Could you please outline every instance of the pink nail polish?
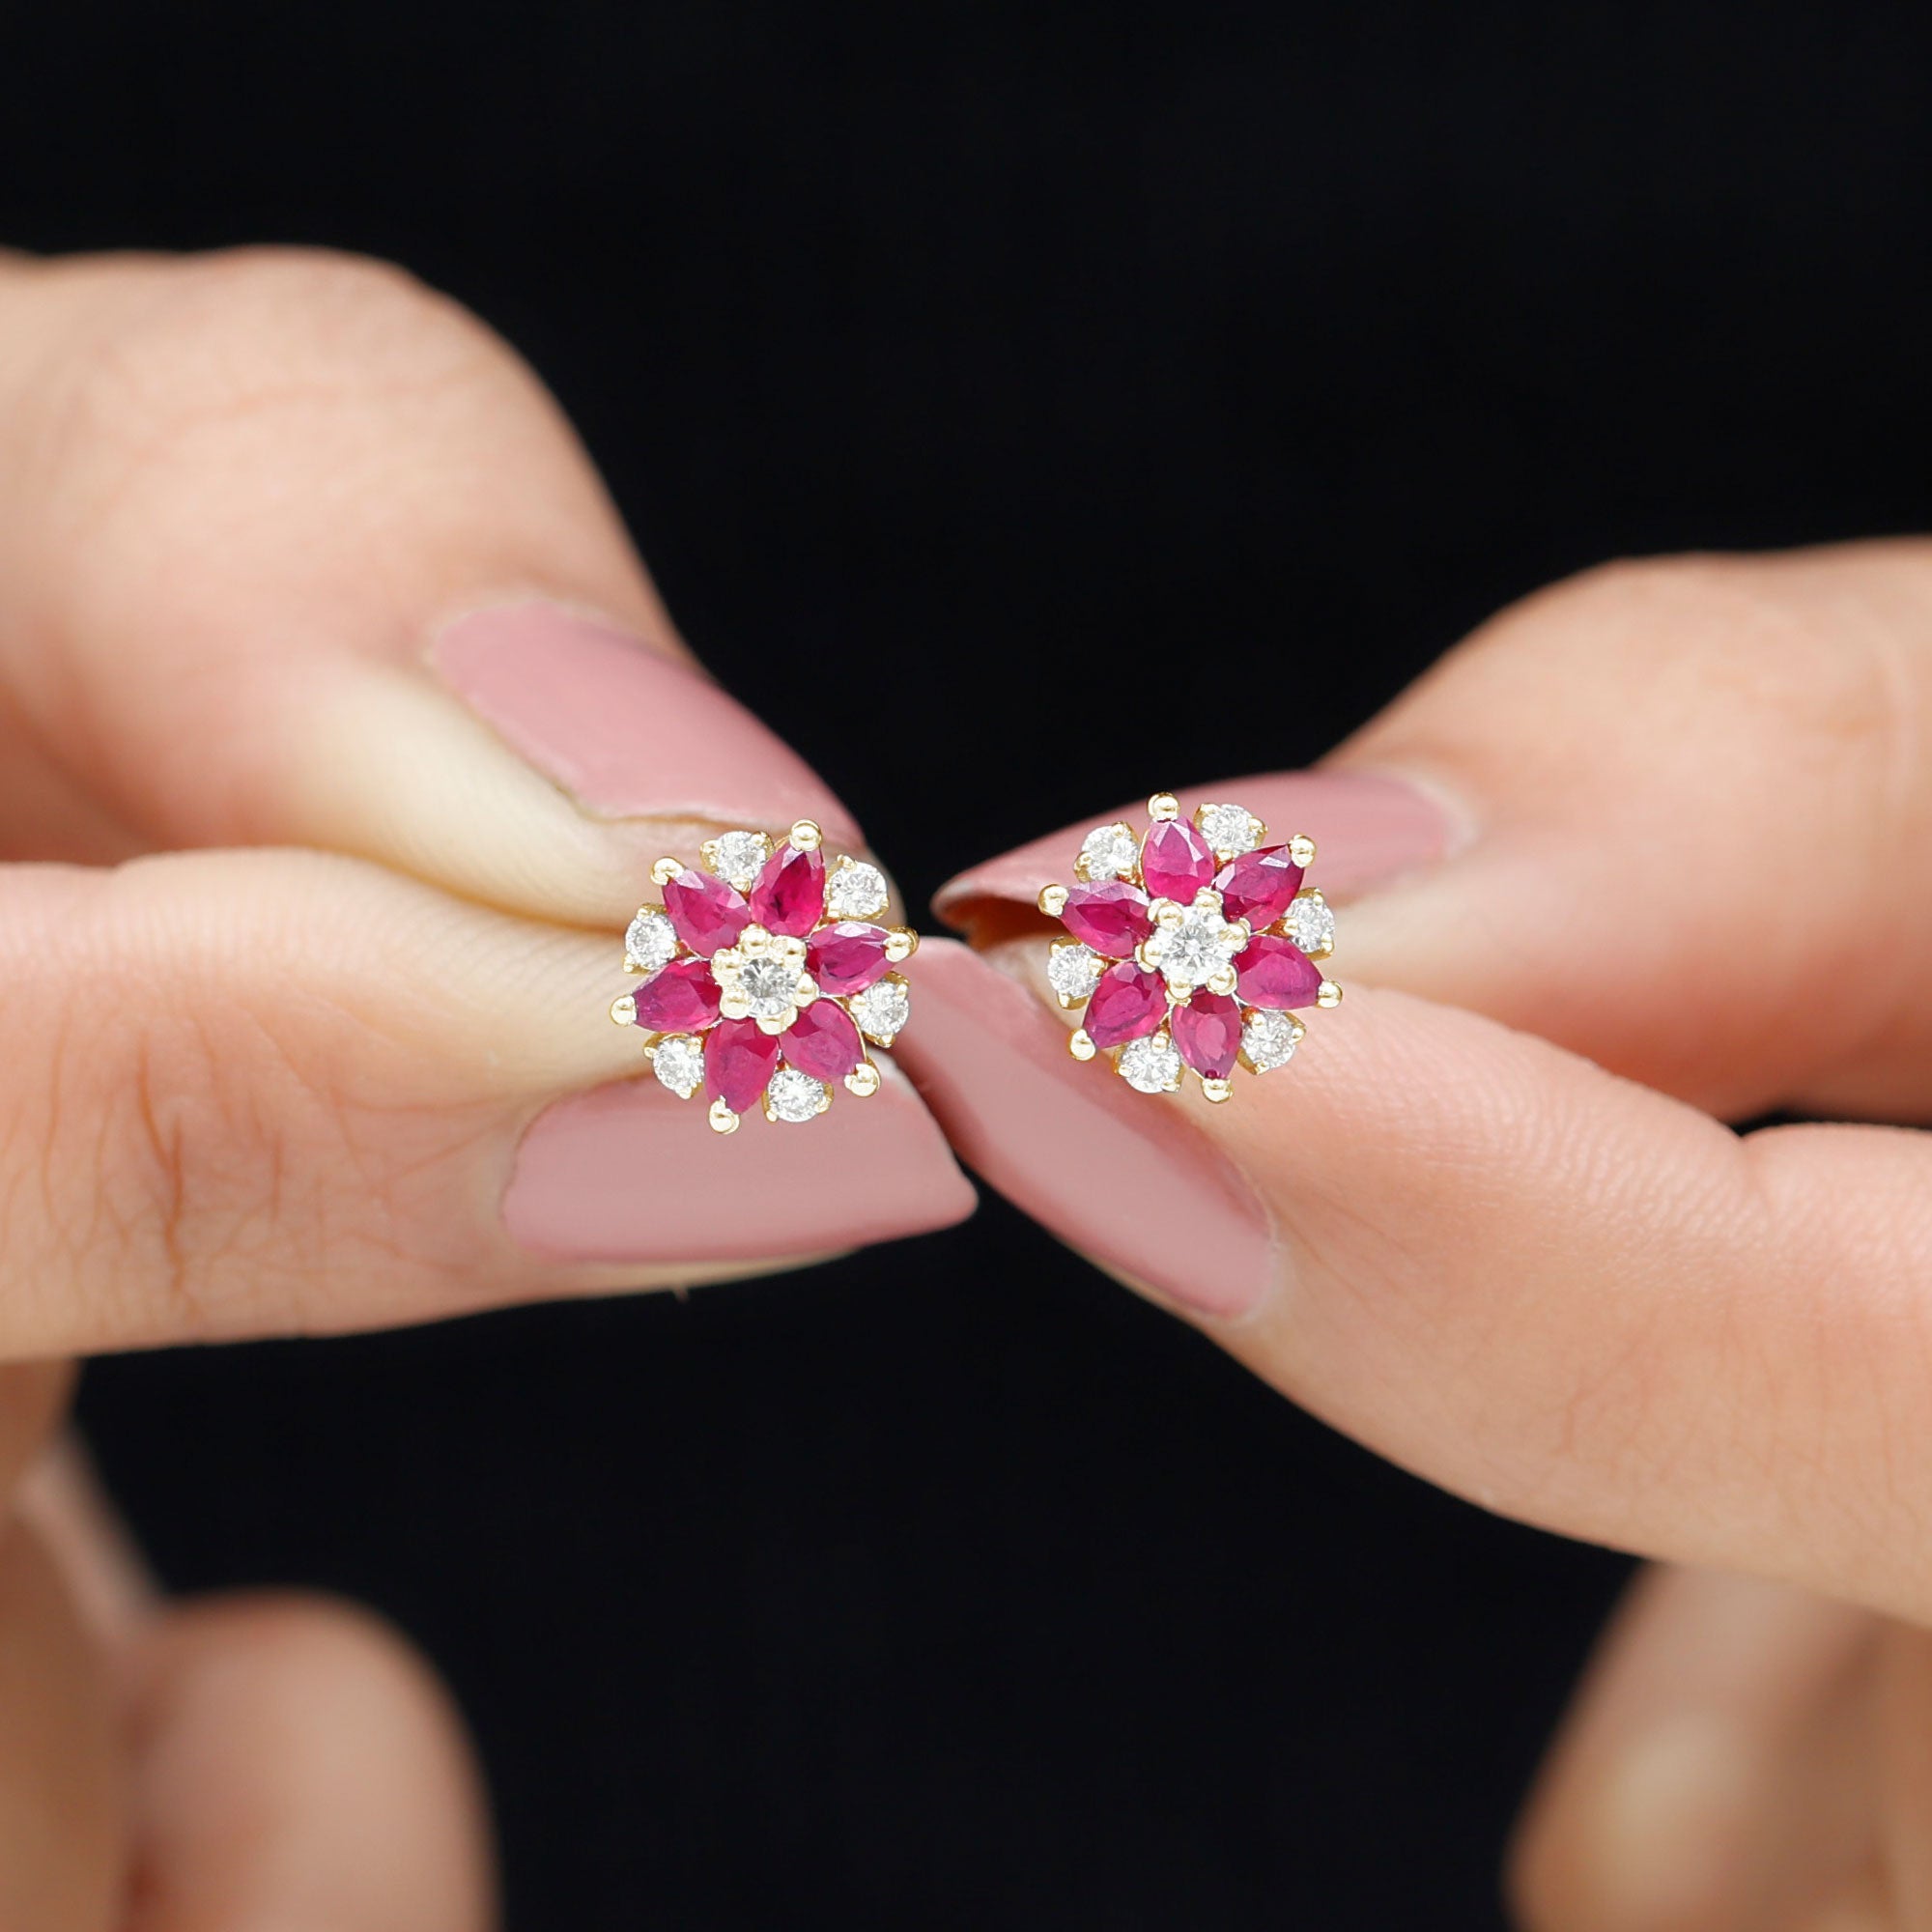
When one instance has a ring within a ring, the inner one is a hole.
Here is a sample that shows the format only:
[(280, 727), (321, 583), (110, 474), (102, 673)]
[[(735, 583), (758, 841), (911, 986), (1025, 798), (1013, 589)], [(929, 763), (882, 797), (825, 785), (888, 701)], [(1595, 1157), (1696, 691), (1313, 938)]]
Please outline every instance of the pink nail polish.
[(866, 1099), (840, 1094), (827, 1115), (799, 1125), (750, 1120), (728, 1138), (709, 1130), (699, 1102), (682, 1102), (648, 1077), (618, 1082), (551, 1105), (531, 1125), (521, 1144), (502, 1209), (512, 1238), (528, 1251), (558, 1262), (606, 1264), (748, 1261), (826, 1254), (951, 1226), (972, 1213), (977, 1199), (933, 1120), (898, 1073), (889, 1072), (877, 1094)]
[[(1343, 771), (1314, 771), (1234, 779), (1178, 793), (1184, 815), (1204, 801), (1236, 801), (1267, 821), (1271, 842), (1303, 833), (1316, 840), (1320, 854), (1317, 877), (1327, 895), (1342, 898), (1447, 855), (1458, 830), (1443, 806), (1400, 779), (1377, 774)], [(1117, 817), (1144, 826), (1146, 799), (1115, 811), (1102, 811), (956, 876), (935, 895), (935, 910), (952, 923), (970, 923), (970, 906), (975, 900), (997, 899), (1032, 903), (1044, 884), (1069, 882), (1069, 864), (1086, 831)]]
[(1191, 1309), (1226, 1320), (1250, 1310), (1275, 1280), (1274, 1247), (1266, 1213), (1242, 1178), (1170, 1107), (1134, 1093), (1101, 1067), (1075, 1063), (1067, 1053), (1067, 1030), (1031, 992), (955, 942), (930, 941), (921, 948), (918, 1035), (908, 1029), (896, 1052), (961, 1156), (1001, 1192), (1072, 1244)]
[(616, 628), (555, 605), (528, 602), (480, 610), (453, 621), (432, 640), (431, 662), (444, 681), (514, 749), (587, 810), (602, 815), (712, 819), (726, 824), (783, 828), (801, 818), (814, 819), (834, 843), (860, 849), (864, 837), (844, 808), (795, 752), (708, 678)]

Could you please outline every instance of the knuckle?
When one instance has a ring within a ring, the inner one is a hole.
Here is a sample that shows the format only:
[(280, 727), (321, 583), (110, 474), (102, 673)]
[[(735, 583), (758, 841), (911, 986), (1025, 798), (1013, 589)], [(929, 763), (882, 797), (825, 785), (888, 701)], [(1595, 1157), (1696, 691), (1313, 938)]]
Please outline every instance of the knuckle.
[[(173, 477), (202, 450), (224, 466), (259, 467), (324, 439), (361, 436), (373, 442), (392, 430), (398, 410), (525, 377), (514, 354), (476, 319), (399, 268), (371, 258), (322, 250), (248, 248), (153, 266), (118, 279), (38, 396), (39, 434), (28, 440), (45, 458), (43, 484), (72, 516), (97, 515), (126, 491), (130, 474), (159, 465)], [(142, 496), (146, 511), (161, 491)]]
[[(1916, 750), (1927, 698), (1922, 672), (1901, 653), (1894, 624), (1861, 600), (1838, 564), (1804, 555), (1766, 558), (1697, 554), (1610, 561), (1559, 582), (1502, 611), (1445, 661), (1441, 707), (1430, 706), (1418, 724), (1504, 739), (1563, 771), (1603, 744), (1668, 748), (1694, 741), (1726, 759), (1735, 784), (1754, 796), (1776, 783), (1795, 796), (1793, 779), (1847, 772), (1858, 784), (1894, 774)], [(1872, 755), (1857, 770), (1847, 764), (1848, 753)]]
[[(357, 1094), (355, 1065), (368, 1057), (341, 1027), (316, 1023), (313, 1044), (282, 1037), (274, 1019), (213, 1003), (193, 1010), (160, 1006), (105, 1061), (75, 1037), (77, 1023), (43, 1042), (42, 1101), (32, 1118), (14, 1117), (0, 1157), (9, 1184), (0, 1202), (0, 1274), (8, 1288), (10, 1332), (0, 1354), (23, 1355), (80, 1335), (128, 1344), (164, 1339), (195, 1340), (327, 1325), (329, 1297), (345, 1278), (371, 1284), (444, 1274), (451, 1264), (410, 1231), (419, 1225), (412, 1186), (433, 1192), (452, 1151), (448, 1119), (434, 1105), (399, 1123), (400, 1107)], [(407, 1158), (391, 1163), (375, 1150), (396, 1143)]]

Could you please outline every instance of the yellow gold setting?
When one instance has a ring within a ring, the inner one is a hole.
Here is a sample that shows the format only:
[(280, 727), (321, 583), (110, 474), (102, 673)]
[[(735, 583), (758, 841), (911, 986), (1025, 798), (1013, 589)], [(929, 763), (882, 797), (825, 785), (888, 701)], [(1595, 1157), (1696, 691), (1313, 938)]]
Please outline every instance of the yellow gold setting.
[[(890, 1048), (910, 1014), (910, 982), (898, 970), (918, 952), (919, 934), (910, 926), (878, 924), (892, 899), (891, 885), (872, 862), (824, 851), (822, 828), (803, 818), (781, 836), (752, 828), (722, 832), (696, 844), (696, 868), (679, 854), (660, 857), (649, 871), (668, 902), (642, 905), (626, 935), (624, 969), (635, 984), (610, 1006), (612, 1022), (640, 1029), (644, 1062), (664, 1088), (682, 1099), (702, 1096), (708, 1122), (720, 1135), (736, 1132), (754, 1098), (769, 1122), (801, 1123), (828, 1111), (838, 1088), (862, 1100), (879, 1093), (883, 1075), (869, 1049)], [(838, 991), (830, 993), (813, 968), (823, 943), (824, 972)], [(801, 1027), (801, 1017), (821, 1007), (838, 1012)]]
[[(1343, 988), (1314, 968), (1334, 952), (1334, 917), (1321, 890), (1300, 883), (1317, 851), (1314, 838), (1299, 833), (1272, 845), (1265, 821), (1243, 807), (1221, 800), (1198, 802), (1179, 834), (1153, 832), (1181, 820), (1181, 803), (1174, 792), (1156, 792), (1149, 800), (1146, 837), (1124, 820), (1096, 825), (1086, 834), (1072, 865), (1073, 885), (1047, 884), (1037, 894), (1038, 910), (1067, 929), (1047, 948), (1046, 977), (1060, 1009), (1086, 1017), (1069, 1032), (1068, 1052), (1078, 1061), (1108, 1057), (1122, 1079), (1146, 1094), (1179, 1092), (1191, 1072), (1206, 1101), (1224, 1105), (1233, 1095), (1235, 1066), (1262, 1075), (1286, 1064), (1306, 1036), (1306, 1026), (1289, 1008), (1336, 1008)], [(1170, 890), (1157, 895), (1148, 889), (1151, 876)]]

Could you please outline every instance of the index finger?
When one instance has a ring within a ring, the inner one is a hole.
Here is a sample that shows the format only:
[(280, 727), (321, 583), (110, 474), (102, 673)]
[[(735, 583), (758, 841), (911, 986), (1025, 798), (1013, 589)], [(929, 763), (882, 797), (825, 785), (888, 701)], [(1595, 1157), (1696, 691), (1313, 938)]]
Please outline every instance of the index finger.
[(956, 1148), (987, 1179), (1116, 1274), (1165, 1301), (1285, 1393), (1391, 1459), (1490, 1509), (1603, 1544), (1800, 1581), (1905, 1614), (1932, 1615), (1923, 1498), (1932, 1476), (1932, 1409), (1924, 1401), (1932, 1245), (1932, 1147), (1901, 1129), (1842, 1126), (1780, 1128), (1741, 1139), (1703, 1114), (1493, 1021), (1394, 992), (1356, 990), (1280, 1071), (1218, 1108), (1189, 1094), (1151, 1097), (1066, 1053), (1067, 1026), (1026, 982), (1044, 947), (1016, 941), (1009, 974), (952, 943), (925, 949), (926, 1024), (902, 1055)]

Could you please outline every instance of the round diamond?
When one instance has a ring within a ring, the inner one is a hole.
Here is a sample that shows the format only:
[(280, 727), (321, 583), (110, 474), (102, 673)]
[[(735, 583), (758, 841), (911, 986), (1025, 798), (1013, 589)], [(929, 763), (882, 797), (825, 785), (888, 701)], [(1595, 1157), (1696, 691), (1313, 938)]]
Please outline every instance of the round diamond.
[(832, 873), (827, 883), (825, 905), (827, 915), (834, 920), (871, 920), (885, 910), (889, 900), (889, 891), (883, 874), (877, 867), (864, 862), (853, 862), (841, 866)]
[(668, 962), (676, 953), (679, 945), (676, 930), (668, 915), (657, 908), (645, 908), (639, 912), (629, 927), (626, 937), (627, 957), (642, 971), (648, 973)]
[(1094, 829), (1086, 837), (1079, 854), (1088, 880), (1095, 883), (1133, 876), (1138, 857), (1138, 843), (1130, 828), (1121, 822)]
[(741, 893), (749, 892), (771, 853), (771, 840), (762, 832), (735, 831), (719, 836), (713, 848), (713, 869)]
[(746, 1001), (750, 1017), (756, 1019), (774, 1019), (783, 1016), (793, 1009), (799, 977), (797, 966), (768, 957), (748, 960), (738, 975), (738, 990)]
[(909, 1019), (909, 992), (904, 980), (897, 976), (891, 975), (852, 997), (847, 1004), (849, 1012), (864, 1034), (883, 1045), (889, 1045)]
[(1087, 946), (1078, 943), (1054, 947), (1049, 953), (1047, 976), (1050, 985), (1058, 995), (1075, 1004), (1088, 999), (1110, 962)]
[(690, 1098), (703, 1083), (705, 1074), (703, 1041), (697, 1036), (668, 1035), (658, 1041), (652, 1053), (653, 1069), (660, 1083), (681, 1097)]
[(1161, 972), (1172, 988), (1187, 989), (1204, 984), (1235, 959), (1245, 945), (1238, 929), (1230, 926), (1217, 907), (1189, 906), (1176, 924), (1156, 926), (1143, 948), (1148, 964)]
[(823, 1083), (794, 1067), (783, 1066), (773, 1075), (767, 1090), (767, 1102), (775, 1119), (789, 1122), (801, 1122), (814, 1118), (827, 1102), (828, 1091)]
[(1181, 1077), (1182, 1060), (1165, 1035), (1159, 1034), (1132, 1041), (1121, 1051), (1117, 1071), (1137, 1091), (1151, 1094), (1173, 1091), (1179, 1086)]
[(1313, 954), (1332, 948), (1336, 932), (1335, 914), (1324, 902), (1311, 895), (1296, 897), (1291, 904), (1283, 920), (1283, 931), (1302, 952)]
[(1234, 805), (1210, 805), (1203, 808), (1197, 818), (1198, 828), (1217, 856), (1225, 862), (1257, 848), (1264, 827), (1245, 808)]
[(1284, 1065), (1292, 1058), (1295, 1047), (1295, 1024), (1291, 1015), (1281, 1011), (1258, 1009), (1248, 1012), (1242, 1034), (1242, 1053), (1255, 1072), (1264, 1072)]

